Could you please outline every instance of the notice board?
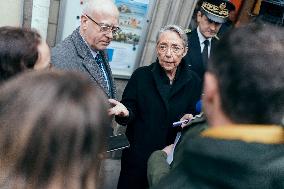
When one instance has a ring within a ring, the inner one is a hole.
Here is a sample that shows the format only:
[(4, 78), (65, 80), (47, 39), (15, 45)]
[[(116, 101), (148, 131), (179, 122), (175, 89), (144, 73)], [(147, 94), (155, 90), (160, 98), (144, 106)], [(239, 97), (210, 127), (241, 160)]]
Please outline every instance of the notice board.
[[(118, 35), (114, 37), (114, 39), (108, 47), (107, 50), (111, 68), (114, 76), (118, 78), (129, 78), (139, 63), (145, 42), (146, 35), (149, 25), (149, 21), (152, 14), (153, 8), (155, 1), (153, 0), (114, 0), (114, 1), (118, 8), (120, 13), (119, 22), (122, 32)], [(73, 32), (74, 29), (80, 25), (80, 18), (82, 10), (84, 5), (84, 1), (80, 0), (74, 0), (70, 1), (66, 0), (63, 0), (60, 6), (59, 21), (57, 37), (57, 43), (64, 39)]]

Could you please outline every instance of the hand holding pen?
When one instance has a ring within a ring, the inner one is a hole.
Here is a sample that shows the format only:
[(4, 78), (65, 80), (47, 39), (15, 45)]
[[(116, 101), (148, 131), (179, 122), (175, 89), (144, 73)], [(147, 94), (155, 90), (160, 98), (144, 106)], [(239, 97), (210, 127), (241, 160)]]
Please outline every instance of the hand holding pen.
[(193, 117), (193, 115), (191, 114), (186, 114), (180, 119), (181, 120), (173, 123), (173, 127), (179, 127), (179, 126), (183, 127), (188, 123), (191, 121), (197, 119), (195, 118), (199, 118), (203, 115), (202, 110), (202, 101), (201, 100), (197, 101), (195, 108), (197, 113), (198, 112), (199, 114)]
[(193, 117), (193, 115), (191, 114), (186, 114), (180, 119), (181, 120), (173, 123), (173, 127), (177, 127), (181, 126), (182, 128), (182, 126), (187, 124)]
[(176, 122), (173, 123), (173, 127), (179, 127), (179, 126), (183, 127), (187, 126), (190, 122), (195, 122), (199, 120), (203, 117), (204, 117), (203, 114), (203, 112), (199, 113), (201, 114), (195, 115), (195, 116), (188, 119), (183, 120)]

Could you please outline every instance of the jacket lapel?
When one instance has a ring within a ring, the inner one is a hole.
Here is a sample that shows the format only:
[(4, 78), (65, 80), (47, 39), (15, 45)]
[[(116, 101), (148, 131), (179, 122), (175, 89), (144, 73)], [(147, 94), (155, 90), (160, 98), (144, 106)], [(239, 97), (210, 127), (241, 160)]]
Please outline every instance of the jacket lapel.
[(185, 63), (183, 59), (182, 60), (177, 71), (175, 78), (175, 82), (172, 86), (171, 93), (170, 92), (170, 97), (173, 97), (177, 92), (183, 88), (183, 86), (187, 84), (192, 78), (192, 77), (189, 66)]
[(192, 78), (191, 72), (189, 67), (182, 58), (182, 61), (179, 66), (176, 75), (174, 83), (171, 85), (169, 85), (169, 80), (166, 75), (164, 71), (160, 66), (158, 62), (154, 63), (152, 70), (154, 80), (158, 91), (168, 111), (169, 109), (169, 99), (172, 97), (182, 89), (184, 85), (186, 85)]
[[(84, 67), (85, 67), (87, 71), (98, 84), (109, 97), (113, 97), (113, 95), (109, 93), (109, 92), (106, 81), (104, 79), (103, 73), (101, 72), (99, 67), (91, 53), (90, 49), (89, 48), (81, 36), (79, 32), (79, 28), (77, 28), (74, 32), (72, 36), (72, 39), (75, 47), (79, 56), (83, 59), (82, 63)], [(108, 75), (110, 74), (109, 71), (107, 71)], [(104, 54), (103, 57), (105, 57)]]
[(115, 98), (116, 93), (116, 89), (115, 84), (112, 73), (108, 59), (107, 52), (107, 50), (105, 50), (101, 52), (103, 59), (105, 64), (104, 64), (106, 69), (107, 75), (109, 79), (110, 91), (111, 89), (110, 94), (111, 92), (111, 98)]
[(110, 96), (109, 90), (108, 89), (107, 84), (104, 78), (103, 74), (100, 69), (100, 68), (96, 62), (93, 57), (85, 57), (83, 61), (83, 64), (84, 66), (90, 74), (96, 81), (108, 96)]
[(279, 125), (268, 125), (238, 124), (240, 125), (237, 124), (233, 125), (227, 125), (216, 127), (209, 128), (209, 129), (204, 131), (201, 135), (202, 137), (206, 137), (225, 140), (240, 140), (249, 143), (254, 143), (252, 142), (267, 144), (284, 144), (284, 132), (283, 128)]
[(168, 100), (169, 96), (168, 95), (170, 90), (170, 86), (167, 80), (166, 75), (160, 66), (157, 60), (156, 63), (154, 63), (152, 70), (152, 74), (158, 91), (166, 107), (167, 111), (169, 111), (169, 107)]
[[(192, 51), (191, 55), (192, 54), (196, 56), (192, 56), (194, 60), (193, 59), (192, 63), (197, 63), (200, 65), (196, 65), (194, 66), (201, 68), (199, 69), (204, 70), (204, 67), (202, 57), (200, 44), (199, 39), (197, 32), (197, 29), (195, 29), (192, 34), (192, 42), (193, 43), (189, 44), (189, 51)], [(201, 63), (203, 64), (200, 64)]]

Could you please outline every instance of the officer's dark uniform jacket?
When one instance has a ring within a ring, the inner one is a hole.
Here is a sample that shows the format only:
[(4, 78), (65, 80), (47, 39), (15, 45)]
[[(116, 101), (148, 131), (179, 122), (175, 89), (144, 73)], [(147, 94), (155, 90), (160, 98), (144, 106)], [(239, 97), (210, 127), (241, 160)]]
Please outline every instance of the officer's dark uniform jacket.
[[(203, 80), (203, 78), (206, 68), (203, 63), (201, 50), (197, 29), (195, 29), (191, 31), (189, 30), (187, 30), (188, 42), (188, 51), (185, 57), (184, 58), (185, 62), (190, 65), (191, 70), (192, 70), (197, 73), (201, 80)], [(212, 52), (212, 48), (214, 48), (214, 46), (219, 39), (217, 36), (215, 37), (213, 37), (211, 41), (211, 47), (210, 52)]]

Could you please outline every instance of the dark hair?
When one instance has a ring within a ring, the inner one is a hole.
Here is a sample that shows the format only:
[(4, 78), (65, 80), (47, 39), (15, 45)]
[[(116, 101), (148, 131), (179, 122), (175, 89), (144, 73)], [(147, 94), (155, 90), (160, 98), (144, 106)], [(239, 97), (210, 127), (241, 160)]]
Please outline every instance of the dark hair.
[(255, 23), (234, 30), (225, 35), (223, 39), (218, 43), (216, 48), (212, 51), (211, 61), (208, 65), (208, 71), (216, 75), (219, 83), (219, 88), (222, 108), (226, 115), (233, 121), (237, 123), (273, 124), (280, 124), (284, 113), (284, 32), (283, 28), (279, 28), (271, 25), (266, 25)]
[(24, 70), (33, 68), (38, 58), (38, 50), (37, 48), (41, 41), (40, 34), (35, 31), (27, 28), (23, 28), (11, 27), (8, 26), (4, 27), (0, 27), (0, 82), (4, 81), (17, 74)]
[(88, 188), (90, 181), (95, 185), (99, 167), (99, 155), (104, 149), (106, 137), (106, 130), (110, 125), (110, 119), (107, 113), (108, 106), (107, 99), (101, 89), (95, 87), (89, 79), (73, 72), (61, 72), (57, 71), (49, 72), (28, 72), (5, 83), (0, 89), (0, 151), (1, 171), (7, 170), (7, 177), (2, 184), (9, 188), (17, 189), (30, 188), (28, 189), (47, 188), (53, 186), (55, 179), (60, 188), (71, 188), (82, 189)]

